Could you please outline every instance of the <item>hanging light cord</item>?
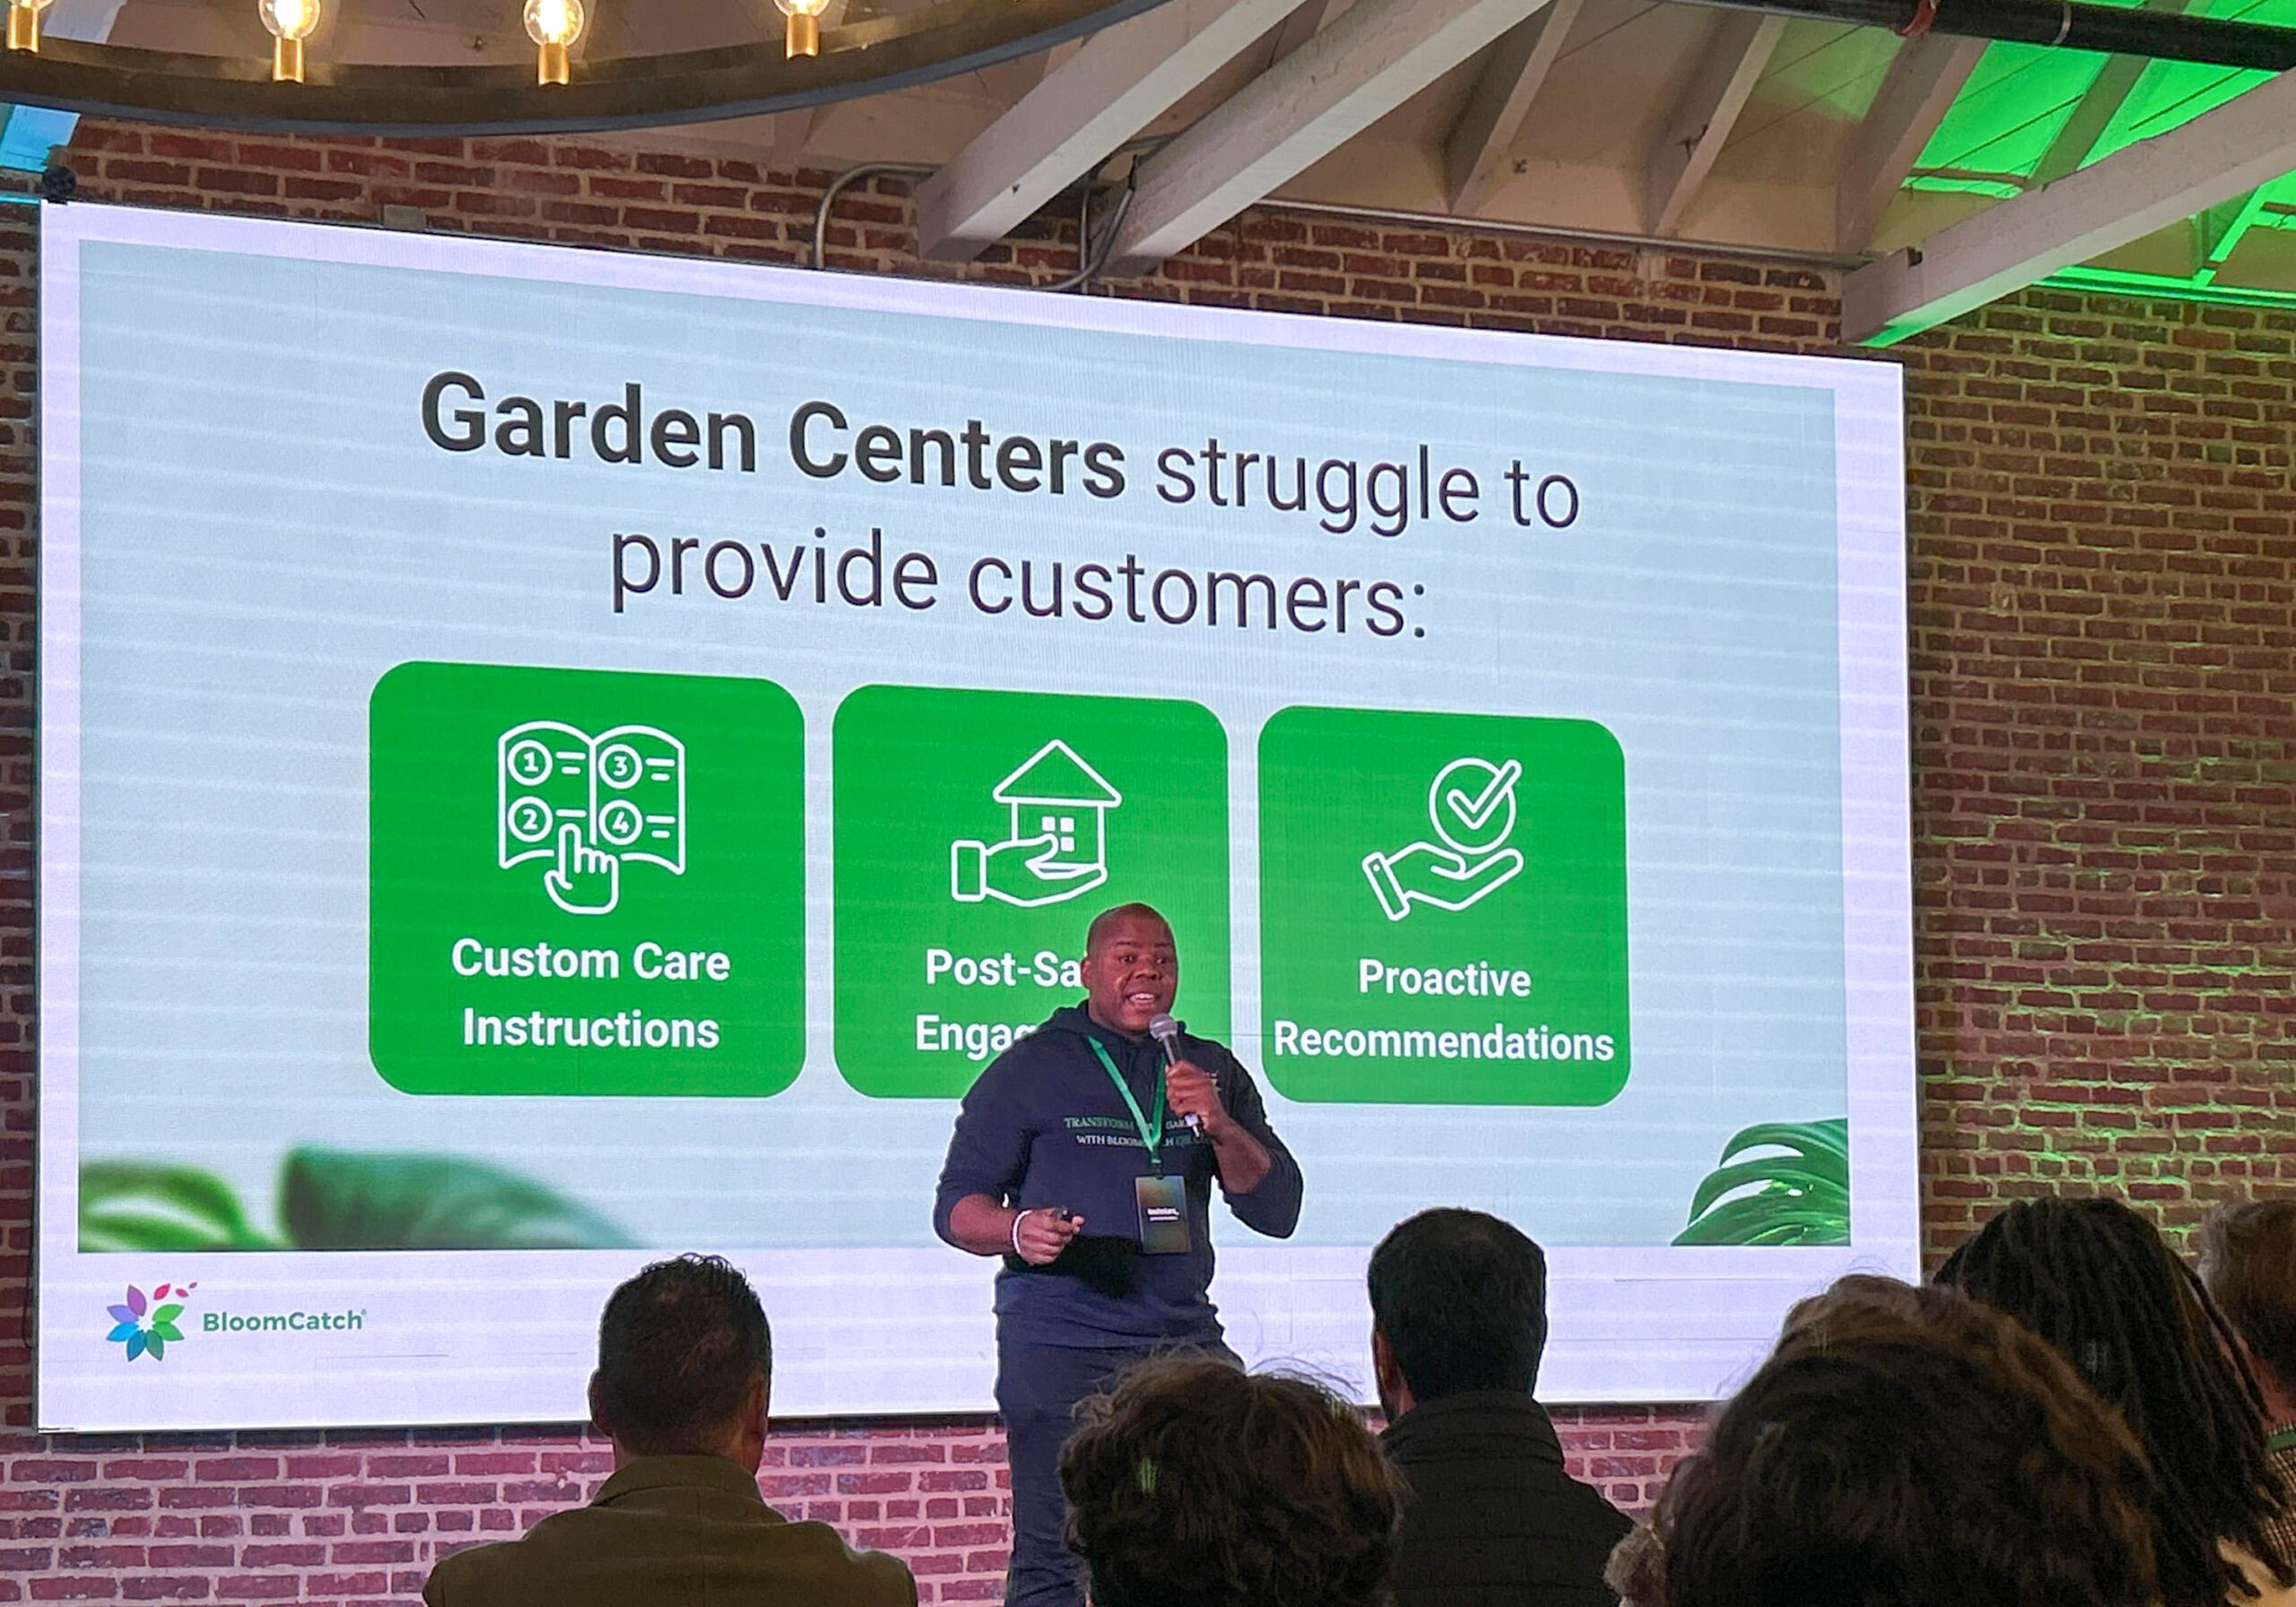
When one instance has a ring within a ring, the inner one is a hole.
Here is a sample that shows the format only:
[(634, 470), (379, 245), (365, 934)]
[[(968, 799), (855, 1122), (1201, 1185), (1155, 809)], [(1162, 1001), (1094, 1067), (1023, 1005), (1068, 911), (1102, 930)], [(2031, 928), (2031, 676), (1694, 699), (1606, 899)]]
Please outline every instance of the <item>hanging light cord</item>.
[(1078, 245), (1079, 268), (1070, 275), (1036, 288), (1049, 291), (1088, 291), (1091, 282), (1108, 265), (1135, 189), (1129, 178), (1104, 218), (1098, 249), (1094, 248), (1090, 220), (1091, 190), (1089, 185), (1080, 196), (1078, 220)]
[[(1094, 248), (1091, 213), (1091, 187), (1088, 185), (1080, 192), (1078, 219), (1078, 267), (1073, 274), (1037, 288), (1053, 292), (1084, 288), (1107, 266), (1135, 191), (1135, 178), (1129, 178), (1101, 221), (1098, 249)], [(817, 207), (809, 266), (817, 270), (826, 267), (826, 233), (835, 202), (850, 186), (872, 176), (926, 178), (940, 170), (935, 167), (890, 161), (858, 164), (837, 175), (827, 187)]]
[(836, 177), (828, 187), (817, 208), (811, 266), (817, 270), (825, 266), (825, 236), (831, 209), (837, 198), (848, 187), (862, 178), (875, 176), (926, 177), (938, 170), (934, 167), (896, 162), (870, 162), (849, 168)]

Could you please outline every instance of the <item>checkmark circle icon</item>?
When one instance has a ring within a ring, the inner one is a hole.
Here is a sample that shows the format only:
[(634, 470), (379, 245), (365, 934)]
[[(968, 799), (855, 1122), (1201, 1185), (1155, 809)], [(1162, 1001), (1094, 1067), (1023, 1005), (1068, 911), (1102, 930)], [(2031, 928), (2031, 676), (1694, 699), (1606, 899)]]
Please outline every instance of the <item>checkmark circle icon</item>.
[(1477, 856), (1500, 847), (1510, 837), (1517, 821), (1515, 787), (1521, 773), (1521, 764), (1512, 760), (1498, 762), (1472, 755), (1450, 761), (1439, 772), (1431, 786), (1428, 804), (1431, 821), (1437, 836), (1455, 852)]

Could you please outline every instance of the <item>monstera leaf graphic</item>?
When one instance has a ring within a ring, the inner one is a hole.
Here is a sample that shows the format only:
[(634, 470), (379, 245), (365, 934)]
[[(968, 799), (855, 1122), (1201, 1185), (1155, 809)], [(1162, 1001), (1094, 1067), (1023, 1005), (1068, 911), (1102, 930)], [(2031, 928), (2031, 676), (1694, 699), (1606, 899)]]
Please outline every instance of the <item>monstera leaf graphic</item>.
[(1691, 1206), (1689, 1225), (1673, 1242), (1679, 1246), (1761, 1245), (1787, 1246), (1839, 1245), (1850, 1242), (1847, 1118), (1835, 1118), (1800, 1124), (1761, 1124), (1737, 1132), (1724, 1147), (1719, 1164), (1698, 1186)]
[(456, 1249), (624, 1247), (631, 1242), (615, 1225), (537, 1182), (489, 1163), (457, 1157), (419, 1154), (364, 1154), (307, 1148), (290, 1152), (283, 1174), (281, 1214), (289, 1239), (300, 1249)]
[(269, 1249), (279, 1244), (249, 1225), (239, 1200), (230, 1186), (212, 1174), (188, 1166), (92, 1161), (83, 1164), (80, 1178), (80, 1235), (83, 1252)]
[[(80, 1234), (83, 1251), (206, 1251), (283, 1249), (448, 1249), (625, 1247), (633, 1242), (612, 1221), (532, 1179), (485, 1161), (433, 1153), (357, 1153), (301, 1147), (284, 1158), (280, 1186), (280, 1232), (272, 1236), (254, 1228), (231, 1186), (200, 1168), (172, 1164), (88, 1161), (81, 1170)], [(160, 1355), (166, 1342), (182, 1337), (172, 1328), (181, 1306), (159, 1306), (138, 1348)]]

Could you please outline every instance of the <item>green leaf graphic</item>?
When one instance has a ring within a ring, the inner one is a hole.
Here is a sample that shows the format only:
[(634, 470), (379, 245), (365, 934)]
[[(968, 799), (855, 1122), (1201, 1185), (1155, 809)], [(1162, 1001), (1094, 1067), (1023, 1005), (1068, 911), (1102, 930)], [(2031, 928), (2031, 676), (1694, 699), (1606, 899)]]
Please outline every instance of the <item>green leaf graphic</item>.
[[(275, 1238), (254, 1229), (231, 1186), (203, 1168), (175, 1164), (87, 1161), (81, 1168), (80, 1238), (83, 1252), (381, 1248), (588, 1248), (629, 1247), (633, 1241), (613, 1222), (531, 1178), (485, 1162), (440, 1153), (359, 1154), (303, 1147), (284, 1158), (280, 1191), (283, 1234)], [(177, 1302), (153, 1312), (154, 1334), (184, 1308)]]
[(179, 1330), (172, 1322), (161, 1321), (155, 1322), (151, 1332), (154, 1338), (173, 1342), (182, 1341), (183, 1336)]
[[(166, 1337), (155, 1329), (144, 1334), (144, 1348), (154, 1359), (164, 1359)], [(173, 1336), (179, 1338), (180, 1334)]]
[(183, 1307), (180, 1304), (171, 1303), (158, 1307), (152, 1314), (152, 1325), (156, 1328), (171, 1322), (181, 1314)]
[(1833, 1118), (1804, 1124), (1761, 1124), (1741, 1130), (1725, 1145), (1718, 1167), (1702, 1180), (1694, 1194), (1688, 1225), (1674, 1241), (1677, 1246), (1832, 1245), (1850, 1242), (1847, 1118)]
[(80, 1247), (83, 1252), (246, 1250), (278, 1247), (275, 1241), (256, 1230), (248, 1220), (240, 1201), (229, 1185), (207, 1171), (184, 1165), (91, 1161), (82, 1164), (80, 1177)]
[(359, 1154), (303, 1147), (288, 1155), (282, 1180), (282, 1216), (290, 1243), (303, 1249), (447, 1249), (626, 1247), (633, 1242), (613, 1222), (533, 1180), (486, 1162), (435, 1154)]

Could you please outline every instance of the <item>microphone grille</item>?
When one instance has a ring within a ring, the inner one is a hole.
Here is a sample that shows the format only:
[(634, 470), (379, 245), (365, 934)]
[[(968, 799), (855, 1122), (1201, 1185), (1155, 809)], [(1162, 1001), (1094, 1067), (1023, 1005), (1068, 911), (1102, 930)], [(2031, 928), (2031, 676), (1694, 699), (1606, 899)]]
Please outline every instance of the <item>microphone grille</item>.
[(1158, 1013), (1148, 1022), (1148, 1030), (1152, 1038), (1161, 1043), (1166, 1043), (1178, 1035), (1180, 1029), (1179, 1023), (1170, 1013)]

